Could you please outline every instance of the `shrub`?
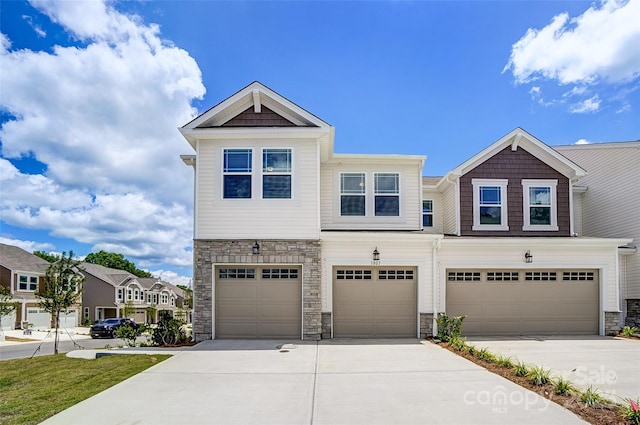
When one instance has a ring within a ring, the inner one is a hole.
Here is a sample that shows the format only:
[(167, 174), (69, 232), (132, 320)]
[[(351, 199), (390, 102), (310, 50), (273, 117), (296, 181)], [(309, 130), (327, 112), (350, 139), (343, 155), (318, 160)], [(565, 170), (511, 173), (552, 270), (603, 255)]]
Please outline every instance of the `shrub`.
[(497, 359), (495, 355), (489, 351), (487, 347), (484, 347), (476, 352), (476, 357), (477, 357), (482, 360), (484, 360), (490, 363), (495, 363)]
[(165, 312), (161, 317), (153, 331), (152, 339), (155, 345), (163, 346), (166, 345), (175, 345), (189, 342), (185, 331), (182, 325), (184, 324), (180, 320), (173, 318)]
[(502, 367), (508, 368), (512, 368), (514, 366), (511, 357), (498, 355), (496, 359), (496, 364)]
[(450, 342), (451, 346), (457, 351), (465, 351), (467, 347), (466, 340), (465, 338), (459, 337), (453, 337)]
[(589, 386), (586, 391), (581, 394), (580, 399), (586, 406), (591, 407), (597, 407), (604, 402), (604, 399), (597, 389), (595, 389), (591, 386)]
[(518, 361), (513, 367), (512, 371), (515, 375), (519, 377), (523, 377), (527, 376), (528, 372), (528, 368), (524, 362)]
[(555, 394), (560, 395), (570, 395), (576, 391), (576, 389), (570, 381), (566, 380), (562, 377), (559, 377), (554, 384), (554, 390)]
[(546, 384), (550, 382), (550, 371), (540, 366), (534, 366), (528, 370), (528, 372), (526, 375), (529, 381), (535, 385), (542, 385)]
[(640, 398), (636, 400), (629, 398), (627, 404), (620, 405), (619, 410), (621, 416), (630, 423), (636, 425), (640, 425)]
[(460, 337), (462, 329), (462, 322), (466, 316), (450, 317), (443, 313), (440, 313), (436, 321), (438, 329), (437, 338), (444, 342), (449, 342), (452, 338), (456, 337)]
[(638, 333), (638, 328), (636, 327), (624, 326), (620, 332), (623, 336), (627, 337), (636, 336), (634, 335)]
[(130, 347), (135, 347), (137, 338), (140, 334), (140, 329), (135, 329), (128, 324), (124, 324), (115, 330), (115, 334), (118, 338), (122, 339), (125, 344)]

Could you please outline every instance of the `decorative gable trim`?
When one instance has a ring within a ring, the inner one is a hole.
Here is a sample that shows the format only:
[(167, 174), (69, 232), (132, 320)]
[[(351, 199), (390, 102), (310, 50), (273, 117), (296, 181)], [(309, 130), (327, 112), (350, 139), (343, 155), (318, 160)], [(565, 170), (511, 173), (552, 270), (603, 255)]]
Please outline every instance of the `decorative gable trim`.
[(521, 128), (516, 128), (506, 135), (479, 153), (452, 170), (449, 174), (453, 177), (459, 177), (467, 173), (506, 148), (510, 146), (513, 152), (520, 148), (526, 151), (560, 173), (573, 181), (576, 181), (587, 174), (585, 170)]

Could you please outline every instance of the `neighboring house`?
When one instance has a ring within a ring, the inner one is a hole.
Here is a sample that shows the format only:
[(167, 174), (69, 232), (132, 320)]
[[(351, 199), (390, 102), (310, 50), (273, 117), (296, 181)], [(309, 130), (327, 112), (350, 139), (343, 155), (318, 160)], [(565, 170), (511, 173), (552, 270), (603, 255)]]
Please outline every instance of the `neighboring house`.
[[(51, 314), (41, 308), (35, 294), (43, 290), (44, 278), (50, 263), (43, 259), (18, 247), (4, 244), (0, 244), (0, 285), (10, 288), (12, 299), (18, 303), (18, 307), (10, 316), (2, 318), (2, 325), (4, 329), (20, 329), (28, 326), (38, 329), (49, 329), (53, 326)], [(60, 315), (60, 327), (73, 327), (78, 326), (79, 314), (79, 305)]]
[(197, 341), (216, 338), (426, 337), (434, 334), (437, 314), (466, 315), (465, 334), (535, 335), (540, 334), (604, 334), (616, 331), (620, 325), (618, 286), (618, 247), (631, 239), (575, 237), (575, 185), (587, 172), (519, 127), (442, 177), (421, 177), (426, 157), (415, 155), (334, 154), (334, 127), (256, 81), (183, 126), (180, 131), (196, 153), (182, 156), (183, 161), (194, 168), (194, 336)]
[(124, 308), (128, 301), (134, 308), (134, 313), (128, 317), (140, 323), (156, 323), (163, 312), (167, 312), (173, 317), (179, 316), (184, 319), (188, 319), (188, 315), (183, 308), (184, 291), (171, 284), (155, 278), (140, 278), (126, 271), (108, 268), (100, 265), (89, 263), (82, 263), (83, 273), (86, 277), (85, 287), (82, 300), (83, 320), (87, 319), (92, 323), (109, 318), (120, 317), (124, 316)]
[(628, 325), (640, 327), (640, 254), (637, 247), (640, 242), (640, 190), (637, 185), (640, 180), (640, 141), (633, 142), (599, 143), (553, 147), (560, 153), (588, 170), (588, 175), (580, 181), (581, 189), (578, 200), (582, 205), (582, 215), (579, 219), (580, 227), (576, 230), (580, 236), (607, 237), (633, 237), (633, 242), (619, 250), (620, 276), (620, 292), (621, 306)]

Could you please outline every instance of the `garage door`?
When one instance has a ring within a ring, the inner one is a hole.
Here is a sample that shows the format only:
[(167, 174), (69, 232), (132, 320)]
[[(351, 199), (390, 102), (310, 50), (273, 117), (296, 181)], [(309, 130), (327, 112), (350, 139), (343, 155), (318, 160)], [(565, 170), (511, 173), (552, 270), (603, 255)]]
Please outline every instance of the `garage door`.
[(334, 337), (368, 338), (411, 337), (416, 337), (417, 333), (417, 280), (415, 268), (381, 268), (377, 267), (359, 268), (335, 267), (333, 275), (333, 329)]
[(514, 270), (447, 270), (446, 311), (449, 316), (467, 315), (463, 325), (463, 335), (511, 335), (598, 334), (598, 270), (538, 270), (534, 271)]
[(16, 313), (15, 308), (11, 313), (5, 316), (1, 317), (1, 326), (2, 330), (11, 330), (15, 329)]
[(300, 267), (284, 266), (280, 267), (220, 267), (216, 269), (215, 296), (215, 320), (216, 338), (301, 338), (302, 308), (302, 273)]
[(27, 307), (27, 315), (26, 315), (28, 323), (36, 329), (51, 329), (51, 314), (46, 311), (41, 309), (37, 307)]
[(66, 313), (62, 312), (60, 315), (60, 328), (70, 328), (78, 326), (78, 310), (71, 310)]

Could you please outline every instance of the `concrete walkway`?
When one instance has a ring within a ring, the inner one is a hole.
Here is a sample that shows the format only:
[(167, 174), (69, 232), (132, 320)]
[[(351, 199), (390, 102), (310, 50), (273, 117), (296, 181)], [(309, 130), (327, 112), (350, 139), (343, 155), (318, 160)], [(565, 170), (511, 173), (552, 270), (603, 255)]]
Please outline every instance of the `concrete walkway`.
[(486, 347), (494, 353), (513, 357), (531, 365), (542, 366), (551, 370), (555, 376), (562, 376), (583, 390), (592, 385), (617, 403), (627, 397), (640, 398), (640, 340), (611, 337), (589, 336), (580, 337), (556, 336), (534, 338), (526, 337), (468, 337), (468, 342), (479, 348)]
[(231, 341), (218, 340), (201, 343), (47, 420), (44, 424), (275, 424), (316, 425), (369, 424), (585, 424), (572, 413), (429, 342), (414, 340), (329, 340), (317, 342), (287, 341)]

